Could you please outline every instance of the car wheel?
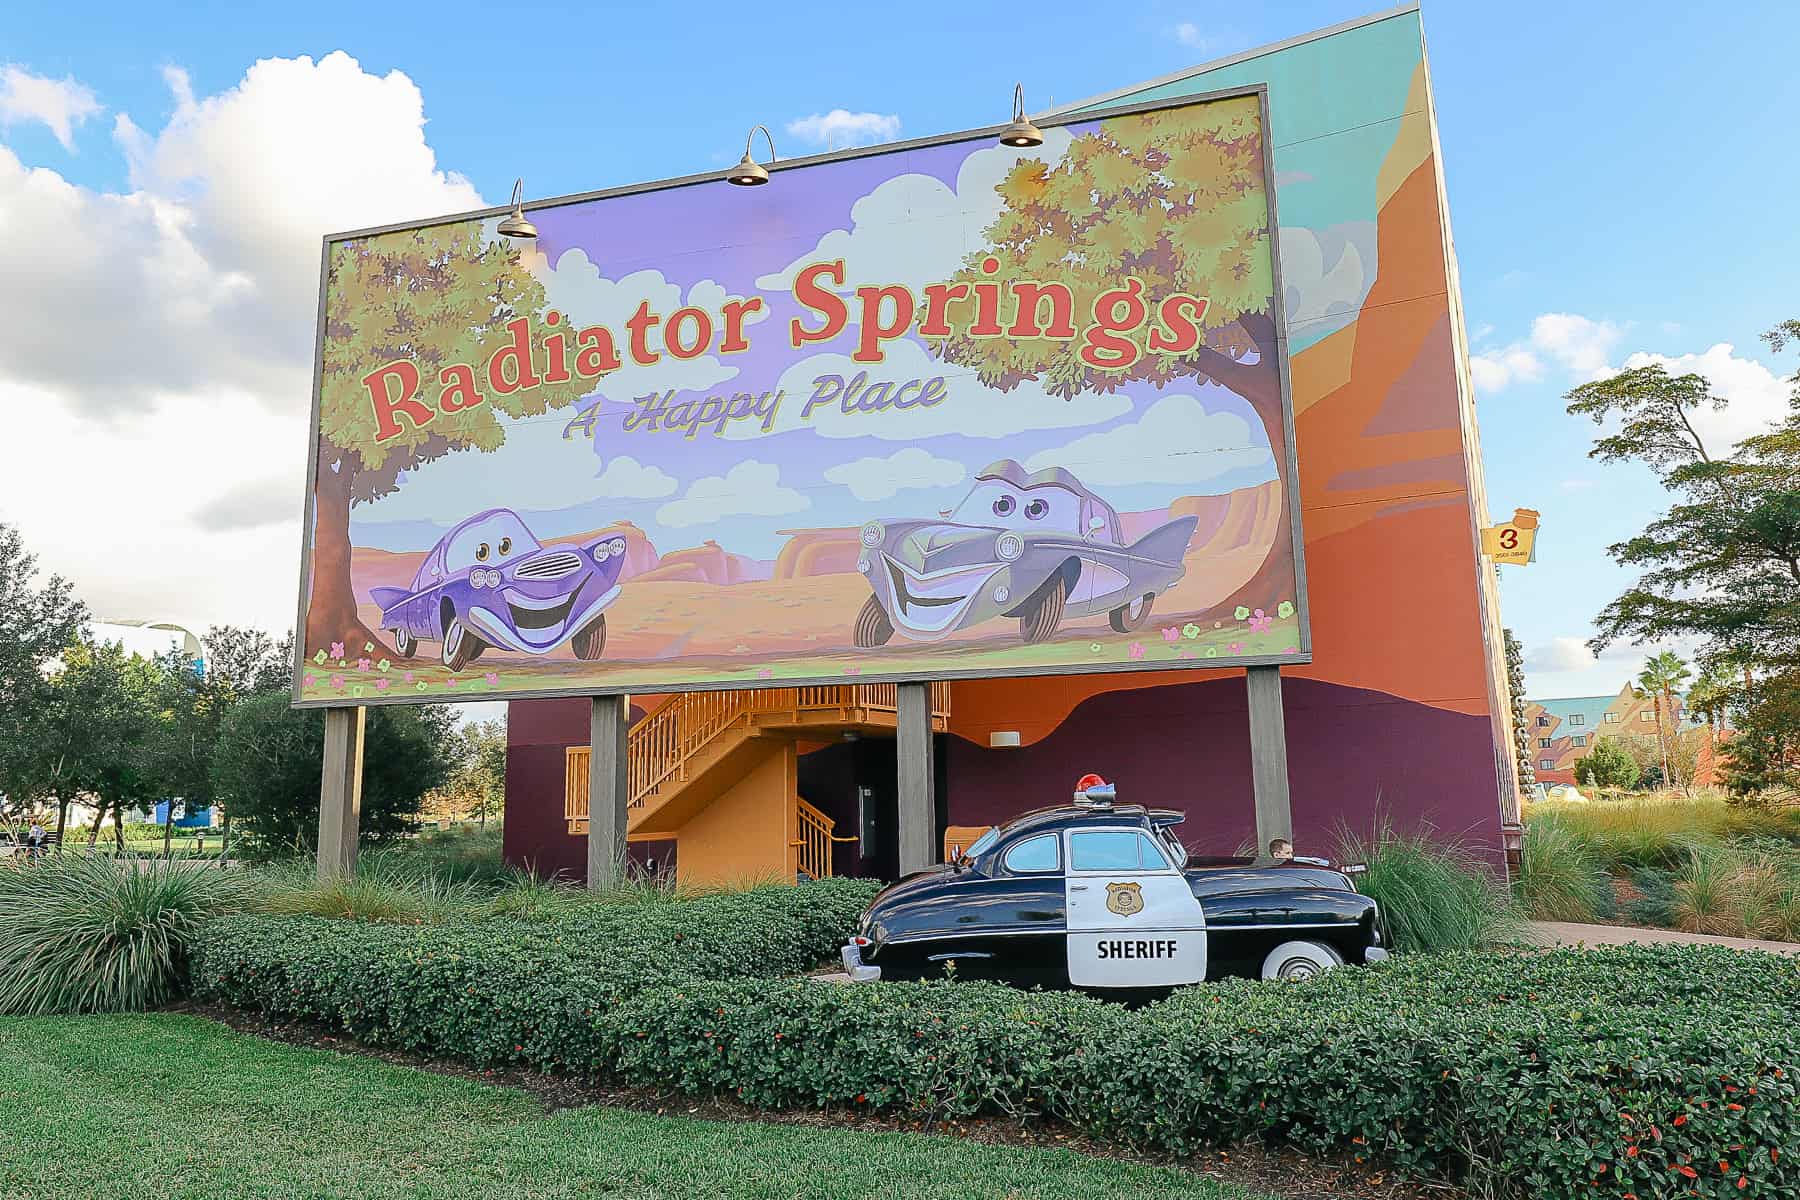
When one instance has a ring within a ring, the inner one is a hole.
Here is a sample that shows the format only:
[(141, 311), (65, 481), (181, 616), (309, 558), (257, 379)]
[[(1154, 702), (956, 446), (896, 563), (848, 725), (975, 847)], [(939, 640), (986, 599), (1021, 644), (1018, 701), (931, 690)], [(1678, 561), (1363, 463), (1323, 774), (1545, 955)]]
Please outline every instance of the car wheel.
[(577, 658), (584, 661), (600, 660), (606, 643), (607, 630), (605, 614), (601, 614), (575, 634), (571, 642), (573, 651)]
[(853, 629), (853, 644), (858, 648), (872, 648), (885, 645), (892, 637), (896, 629), (888, 615), (875, 597), (871, 596), (867, 600), (857, 616)]
[(450, 671), (461, 671), (473, 661), (485, 647), (484, 643), (466, 628), (459, 618), (453, 618), (445, 632), (443, 646), (443, 662)]
[(1067, 597), (1067, 582), (1063, 573), (1059, 571), (1045, 583), (1028, 603), (1019, 619), (1020, 637), (1028, 644), (1040, 643), (1049, 639), (1054, 633), (1063, 616)]
[(401, 658), (412, 658), (416, 647), (416, 641), (408, 630), (397, 628), (392, 631), (395, 651)]
[(1303, 981), (1343, 965), (1343, 960), (1336, 950), (1323, 943), (1307, 941), (1290, 941), (1277, 946), (1265, 959), (1262, 969), (1262, 979), (1269, 980)]
[(1123, 633), (1137, 630), (1145, 624), (1150, 614), (1154, 598), (1154, 593), (1147, 593), (1129, 603), (1113, 610), (1109, 614), (1109, 624), (1113, 630)]

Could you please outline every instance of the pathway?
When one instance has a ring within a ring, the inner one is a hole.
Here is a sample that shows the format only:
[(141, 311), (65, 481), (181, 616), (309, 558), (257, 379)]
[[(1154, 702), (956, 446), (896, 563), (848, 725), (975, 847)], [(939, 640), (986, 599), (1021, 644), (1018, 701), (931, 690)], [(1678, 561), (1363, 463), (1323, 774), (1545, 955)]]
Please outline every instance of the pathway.
[(1792, 943), (1691, 933), (1668, 929), (1559, 922), (1529, 922), (1527, 935), (1535, 942), (1545, 945), (1565, 945), (1690, 944), (1720, 945), (1736, 949), (1758, 950), (1800, 956), (1800, 944)]

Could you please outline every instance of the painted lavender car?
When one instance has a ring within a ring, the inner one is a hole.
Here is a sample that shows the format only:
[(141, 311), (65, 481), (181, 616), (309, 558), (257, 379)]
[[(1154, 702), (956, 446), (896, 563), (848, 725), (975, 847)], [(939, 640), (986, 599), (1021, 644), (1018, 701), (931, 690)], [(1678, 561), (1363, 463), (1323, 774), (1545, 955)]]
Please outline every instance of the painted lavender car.
[(514, 511), (494, 508), (471, 516), (452, 529), (433, 547), (408, 588), (373, 587), (370, 598), (382, 609), (381, 626), (392, 633), (395, 649), (402, 657), (413, 657), (418, 640), (438, 640), (444, 664), (460, 671), (490, 646), (541, 655), (568, 641), (578, 659), (600, 659), (607, 638), (604, 610), (619, 594), (618, 579), (624, 565), (626, 543), (622, 535), (605, 537), (579, 547), (544, 548)]
[(1184, 554), (1198, 522), (1192, 515), (1172, 520), (1126, 545), (1118, 512), (1065, 469), (1051, 466), (1030, 474), (1015, 460), (1003, 459), (982, 470), (964, 500), (937, 520), (873, 521), (862, 527), (859, 566), (873, 592), (856, 619), (852, 637), (857, 647), (880, 647), (898, 632), (910, 640), (930, 642), (994, 617), (1017, 618), (1022, 641), (1033, 644), (1051, 638), (1064, 618), (1106, 613), (1114, 631), (1129, 632), (1145, 625), (1155, 598), (1182, 577)]

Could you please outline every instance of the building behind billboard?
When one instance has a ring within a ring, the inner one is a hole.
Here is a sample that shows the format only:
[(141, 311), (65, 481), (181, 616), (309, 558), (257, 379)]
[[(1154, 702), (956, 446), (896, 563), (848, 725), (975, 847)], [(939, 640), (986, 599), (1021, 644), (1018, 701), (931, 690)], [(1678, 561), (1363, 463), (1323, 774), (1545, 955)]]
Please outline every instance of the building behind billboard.
[[(1454, 256), (1420, 17), (1405, 8), (1099, 98), (1072, 112), (1250, 87), (1266, 87), (1282, 282), (1311, 633), (1312, 661), (1282, 668), (1293, 817), (1300, 852), (1328, 852), (1340, 831), (1425, 827), (1499, 856), (1506, 826), (1518, 820), (1510, 723), (1494, 578), (1480, 556), (1479, 530), (1489, 525)], [(1071, 781), (1090, 769), (1117, 781), (1122, 798), (1187, 809), (1183, 833), (1196, 849), (1231, 854), (1252, 841), (1250, 748), (1243, 672), (1201, 669), (1172, 673), (963, 680), (948, 685), (938, 768), (939, 827), (977, 827), (1067, 796)], [(513, 705), (506, 838), (512, 859), (580, 870), (580, 847), (564, 818), (569, 748), (584, 738), (579, 703)], [(889, 802), (892, 751), (870, 738), (802, 744), (789, 784), (840, 831), (865, 832), (859, 813)], [(1282, 597), (1245, 595), (1193, 623), (1243, 641)], [(1268, 519), (1261, 496), (1248, 487), (1225, 495), (1204, 522), (1219, 537)], [(836, 852), (836, 871), (879, 873), (887, 848), (866, 839)], [(1172, 631), (1153, 626), (1143, 642), (1156, 646)], [(653, 720), (660, 698), (633, 698)]]

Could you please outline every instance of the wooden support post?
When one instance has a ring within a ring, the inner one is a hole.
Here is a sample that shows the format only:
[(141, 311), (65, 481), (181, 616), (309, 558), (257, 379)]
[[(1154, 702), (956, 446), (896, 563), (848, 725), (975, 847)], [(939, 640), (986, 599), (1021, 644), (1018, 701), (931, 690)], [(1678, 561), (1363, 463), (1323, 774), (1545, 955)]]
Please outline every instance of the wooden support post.
[(1274, 666), (1252, 666), (1247, 669), (1248, 710), (1257, 844), (1257, 854), (1266, 854), (1272, 841), (1278, 837), (1291, 842), (1293, 837), (1284, 715), (1279, 667)]
[(903, 875), (927, 868), (939, 859), (934, 845), (935, 810), (933, 795), (933, 733), (928, 683), (900, 683), (897, 687), (896, 727), (896, 750), (898, 769), (898, 871)]
[(591, 752), (589, 768), (589, 811), (587, 853), (588, 888), (599, 891), (623, 880), (628, 820), (628, 697), (619, 695), (593, 697), (591, 711)]
[(325, 720), (317, 862), (317, 873), (321, 879), (353, 873), (357, 862), (366, 710), (365, 706), (326, 708)]

